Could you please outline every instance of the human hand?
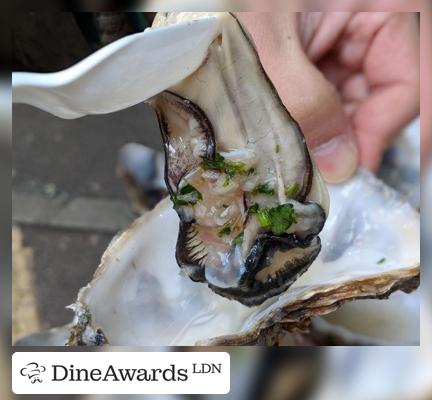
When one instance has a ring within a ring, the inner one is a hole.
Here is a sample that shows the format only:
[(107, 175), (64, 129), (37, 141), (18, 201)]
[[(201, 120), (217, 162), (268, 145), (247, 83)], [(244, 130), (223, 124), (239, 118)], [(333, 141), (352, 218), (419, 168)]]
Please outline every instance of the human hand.
[(236, 13), (252, 37), (264, 68), (275, 86), (284, 104), (301, 126), (308, 144), (321, 171), (328, 182), (340, 182), (349, 177), (355, 170), (359, 163), (374, 171), (379, 167), (383, 153), (391, 141), (409, 121), (419, 114), (419, 31), (417, 18), (414, 13), (363, 12), (355, 13), (344, 12), (314, 13), (250, 13)]

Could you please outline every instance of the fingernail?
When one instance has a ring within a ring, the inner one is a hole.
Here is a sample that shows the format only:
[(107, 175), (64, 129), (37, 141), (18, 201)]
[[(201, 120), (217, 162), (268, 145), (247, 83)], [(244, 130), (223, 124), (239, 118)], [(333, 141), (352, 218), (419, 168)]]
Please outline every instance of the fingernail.
[(356, 143), (354, 137), (350, 134), (342, 134), (325, 143), (314, 149), (312, 152), (318, 167), (324, 178), (329, 183), (338, 183), (347, 179), (352, 176), (356, 169), (358, 164), (358, 152)]

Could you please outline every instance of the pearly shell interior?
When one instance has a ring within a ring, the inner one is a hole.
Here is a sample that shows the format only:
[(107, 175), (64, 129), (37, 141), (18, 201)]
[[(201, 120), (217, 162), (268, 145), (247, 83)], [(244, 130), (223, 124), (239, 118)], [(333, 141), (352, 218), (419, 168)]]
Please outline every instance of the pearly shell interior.
[[(193, 282), (179, 272), (174, 256), (174, 251), (177, 235), (178, 218), (168, 199), (163, 200), (155, 209), (140, 218), (108, 247), (92, 281), (80, 291), (76, 307), (87, 310), (92, 319), (86, 329), (88, 338), (98, 328), (102, 329), (111, 345), (175, 345), (212, 344), (254, 344), (274, 326), (283, 326), (287, 330), (297, 328), (312, 317), (332, 312), (345, 302), (357, 299), (384, 298), (399, 289), (409, 292), (418, 286), (420, 251), (419, 214), (398, 194), (364, 170), (359, 170), (355, 176), (342, 185), (330, 186), (331, 207), (328, 221), (322, 233), (323, 250), (307, 272), (295, 282), (292, 287), (275, 299), (270, 299), (259, 306), (250, 308), (216, 295), (205, 286)], [(397, 338), (398, 343), (404, 343), (406, 338)], [(409, 340), (414, 340), (410, 333)]]

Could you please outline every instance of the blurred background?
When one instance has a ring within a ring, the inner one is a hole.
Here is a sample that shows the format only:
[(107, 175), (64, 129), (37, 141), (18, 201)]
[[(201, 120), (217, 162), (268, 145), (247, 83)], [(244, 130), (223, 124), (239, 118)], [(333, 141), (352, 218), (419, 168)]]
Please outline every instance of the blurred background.
[[(100, 116), (92, 116), (69, 121), (60, 119), (30, 106), (13, 105), (14, 128), (13, 167), (12, 171), (13, 187), (12, 195), (13, 201), (13, 342), (30, 333), (69, 322), (73, 314), (64, 307), (74, 302), (78, 290), (89, 281), (108, 243), (117, 232), (127, 227), (135, 217), (125, 193), (124, 184), (115, 172), (119, 150), (128, 142), (138, 142), (157, 149), (162, 149), (155, 114), (145, 103), (119, 112)], [(151, 23), (154, 14), (140, 13), (96, 13), (28, 12), (16, 14), (13, 32), (13, 69), (42, 72), (61, 70), (75, 63), (99, 48), (123, 36), (143, 30)]]
[[(116, 232), (128, 226), (135, 217), (133, 206), (127, 196), (124, 181), (118, 176), (117, 161), (120, 150), (128, 142), (138, 142), (160, 150), (160, 141), (155, 118), (151, 110), (142, 104), (110, 115), (85, 117), (78, 120), (64, 121), (29, 106), (15, 105), (13, 109), (14, 131), (12, 182), (13, 317), (12, 322), (12, 342), (16, 341), (30, 333), (69, 322), (72, 314), (63, 308), (74, 301), (78, 289), (88, 282), (106, 247)], [(379, 348), (279, 349), (275, 351), (260, 349), (232, 349), (232, 390), (226, 399), (325, 400), (351, 399), (356, 400), (413, 400), (432, 399), (432, 360), (430, 315), (423, 315), (422, 348)], [(142, 30), (151, 23), (154, 13), (96, 12), (81, 13), (69, 12), (22, 12), (14, 20), (12, 64), (14, 70), (46, 72), (63, 69), (119, 37)], [(5, 84), (2, 91), (2, 149), (7, 150), (10, 136), (7, 114), (10, 96)], [(430, 204), (432, 173), (424, 153), (423, 204)], [(423, 284), (430, 288), (430, 246), (422, 246)], [(430, 243), (432, 237), (430, 207), (423, 207), (423, 244)], [(132, 396), (54, 396), (86, 400), (125, 399)], [(431, 134), (430, 119), (422, 127), (423, 134)], [(158, 396), (159, 399), (188, 399), (188, 396)], [(0, 387), (6, 387), (7, 375), (0, 374)], [(429, 26), (426, 46), (430, 46), (432, 34)], [(151, 399), (155, 396), (133, 396), (137, 399)], [(425, 301), (432, 301), (425, 290)], [(432, 84), (423, 82), (424, 86), (430, 88)], [(431, 65), (427, 69), (429, 81)]]

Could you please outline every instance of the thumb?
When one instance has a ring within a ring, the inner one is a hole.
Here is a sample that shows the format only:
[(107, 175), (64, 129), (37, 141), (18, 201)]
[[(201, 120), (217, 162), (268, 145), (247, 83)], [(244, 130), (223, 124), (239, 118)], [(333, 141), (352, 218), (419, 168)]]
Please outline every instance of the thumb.
[(351, 132), (349, 121), (345, 113), (335, 88), (310, 61), (304, 52), (297, 34), (295, 13), (238, 13), (238, 18), (250, 34), (253, 40), (261, 61), (266, 72), (276, 88), (282, 101), (294, 118), (299, 124), (305, 136), (306, 141), (314, 156), (316, 162), (326, 181), (333, 183), (340, 182), (352, 175), (358, 164), (358, 152), (354, 136)]

